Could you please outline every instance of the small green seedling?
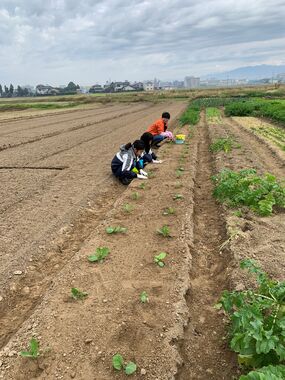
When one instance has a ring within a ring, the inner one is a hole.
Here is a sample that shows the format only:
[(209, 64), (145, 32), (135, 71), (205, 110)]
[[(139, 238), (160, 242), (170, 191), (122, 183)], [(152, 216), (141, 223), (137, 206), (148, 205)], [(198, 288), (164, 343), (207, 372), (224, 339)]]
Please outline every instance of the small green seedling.
[(140, 198), (140, 194), (138, 192), (134, 192), (131, 194), (131, 198), (134, 200), (138, 200)]
[(112, 359), (113, 368), (119, 371), (123, 369), (126, 375), (131, 375), (136, 372), (137, 367), (135, 363), (133, 362), (129, 362), (125, 364), (122, 355), (118, 354), (115, 354)]
[(173, 200), (180, 200), (184, 198), (183, 195), (179, 194), (175, 194), (173, 197)]
[(160, 253), (159, 254), (154, 256), (154, 261), (159, 267), (163, 267), (165, 266), (164, 259), (166, 258), (167, 254), (168, 253), (162, 252)]
[(157, 232), (158, 234), (163, 236), (164, 237), (170, 237), (170, 231), (169, 226), (165, 225), (164, 226), (157, 230)]
[(155, 173), (151, 170), (149, 170), (148, 173), (148, 178), (154, 178), (155, 177)]
[(124, 233), (126, 233), (127, 229), (128, 228), (117, 226), (115, 227), (108, 227), (106, 228), (106, 232), (109, 234)]
[(179, 188), (183, 187), (182, 183), (180, 182), (176, 182), (174, 185), (174, 187), (178, 189)]
[(98, 247), (95, 254), (88, 256), (88, 260), (91, 262), (101, 262), (107, 257), (110, 252), (109, 248), (105, 247)]
[(233, 214), (233, 215), (241, 218), (242, 216), (243, 215), (241, 210), (236, 210), (238, 211), (234, 211)]
[(176, 177), (179, 178), (183, 175), (183, 171), (182, 171), (179, 169), (177, 169), (176, 172)]
[(146, 184), (145, 183), (141, 183), (139, 186), (140, 189), (145, 190), (146, 186)]
[(164, 208), (163, 215), (171, 215), (175, 214), (175, 209), (171, 207), (169, 207), (165, 209)]
[(149, 302), (149, 298), (147, 293), (148, 292), (144, 291), (140, 294), (140, 299), (141, 303), (147, 303)]
[(123, 208), (126, 213), (130, 213), (134, 210), (134, 206), (130, 204), (128, 204), (128, 203), (124, 205)]
[(71, 297), (76, 300), (81, 300), (88, 296), (88, 293), (81, 291), (77, 288), (72, 288), (71, 291)]
[(20, 356), (33, 359), (37, 359), (38, 358), (40, 354), (39, 353), (39, 342), (34, 338), (32, 338), (29, 343), (30, 348), (29, 351), (21, 351), (19, 354)]

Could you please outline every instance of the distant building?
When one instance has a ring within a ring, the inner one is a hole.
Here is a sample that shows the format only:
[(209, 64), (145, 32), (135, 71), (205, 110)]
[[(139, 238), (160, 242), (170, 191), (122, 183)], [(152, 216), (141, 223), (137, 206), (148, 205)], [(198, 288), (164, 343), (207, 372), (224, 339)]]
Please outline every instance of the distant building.
[(89, 93), (100, 93), (104, 92), (104, 90), (102, 86), (98, 84), (94, 84), (96, 85), (91, 86), (89, 90)]
[(128, 85), (124, 86), (121, 90), (122, 91), (136, 91), (136, 88), (132, 85)]
[(56, 95), (60, 93), (60, 90), (51, 86), (47, 85), (41, 85), (41, 84), (36, 86), (36, 95)]
[(132, 84), (132, 88), (133, 86), (136, 90), (137, 91), (141, 91), (145, 88), (143, 88), (143, 83), (141, 82), (135, 82), (133, 83)]
[(153, 85), (154, 85), (154, 89), (158, 89), (160, 87), (159, 84), (159, 80), (156, 78), (154, 78)]
[(143, 89), (146, 91), (154, 91), (155, 88), (154, 83), (150, 82), (145, 82), (143, 85)]
[(186, 76), (184, 80), (184, 87), (187, 88), (191, 88), (189, 89), (195, 88), (199, 88), (200, 86), (200, 78), (191, 76)]

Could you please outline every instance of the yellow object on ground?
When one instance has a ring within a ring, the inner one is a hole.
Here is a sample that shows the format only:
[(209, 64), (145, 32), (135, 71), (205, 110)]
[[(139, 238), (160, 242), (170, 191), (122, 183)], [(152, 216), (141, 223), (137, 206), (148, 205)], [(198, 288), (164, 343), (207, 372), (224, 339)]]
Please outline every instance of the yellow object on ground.
[(179, 134), (175, 136), (176, 140), (185, 140), (186, 136), (187, 135), (181, 134)]

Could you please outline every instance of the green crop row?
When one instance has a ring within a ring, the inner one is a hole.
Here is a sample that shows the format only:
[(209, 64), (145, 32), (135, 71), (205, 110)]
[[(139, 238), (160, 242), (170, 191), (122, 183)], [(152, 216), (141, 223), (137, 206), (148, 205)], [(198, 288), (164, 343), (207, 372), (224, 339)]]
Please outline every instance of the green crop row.
[(246, 375), (242, 375), (239, 380), (281, 380), (285, 378), (285, 309), (285, 282), (273, 280), (252, 260), (246, 259), (241, 262), (241, 268), (248, 270), (251, 274), (255, 276), (258, 287), (241, 291), (224, 291), (219, 303), (216, 307), (224, 310), (230, 321), (230, 329), (229, 333), (231, 349), (238, 354), (238, 360), (240, 365), (246, 369), (254, 369)]
[(190, 105), (180, 118), (180, 123), (183, 125), (190, 124), (194, 125), (198, 123), (200, 119), (200, 108), (197, 106), (193, 106), (192, 103)]
[(254, 100), (237, 102), (233, 102), (229, 104), (227, 104), (225, 108), (225, 112), (226, 116), (253, 116), (270, 118), (274, 121), (279, 122), (285, 124), (285, 100), (272, 100), (256, 99)]

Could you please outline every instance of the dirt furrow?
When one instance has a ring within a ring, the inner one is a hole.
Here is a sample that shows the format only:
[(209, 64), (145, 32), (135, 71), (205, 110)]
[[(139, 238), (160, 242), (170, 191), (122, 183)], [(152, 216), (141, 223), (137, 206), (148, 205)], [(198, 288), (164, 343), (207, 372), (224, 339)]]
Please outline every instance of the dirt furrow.
[[(26, 141), (21, 141), (17, 143), (10, 143), (5, 140), (5, 144), (0, 147), (0, 151), (19, 147), (23, 145), (31, 144), (37, 142), (53, 137), (56, 137), (61, 135), (68, 134), (75, 131), (81, 130), (88, 127), (113, 120), (115, 118), (120, 118), (132, 114), (132, 115), (138, 113), (142, 111), (142, 109), (135, 110), (130, 107), (130, 111), (124, 111), (112, 116), (108, 113), (108, 117), (102, 119), (89, 122), (77, 125), (63, 130), (59, 130), (52, 132), (46, 133), (32, 138), (28, 137)], [(43, 126), (48, 128), (49, 131), (50, 129), (49, 123)], [(97, 118), (97, 113), (93, 117)]]
[[(32, 130), (39, 128), (46, 127), (48, 126), (49, 128), (54, 125), (58, 126), (59, 124), (72, 122), (92, 117), (100, 115), (109, 114), (118, 111), (118, 106), (117, 108), (113, 107), (112, 108), (104, 107), (100, 113), (101, 108), (88, 109), (89, 113), (82, 112), (77, 116), (70, 116), (70, 111), (66, 116), (65, 112), (64, 116), (60, 113), (41, 116), (38, 119), (40, 120), (35, 120), (32, 122), (29, 118), (27, 123), (28, 125), (27, 127), (23, 127), (23, 122), (27, 120), (24, 116), (22, 119), (16, 121), (14, 128), (12, 123), (6, 125), (0, 126), (0, 131), (4, 129), (4, 132), (0, 132), (0, 137), (20, 132)], [(57, 116), (57, 120), (53, 122), (47, 121), (44, 119), (50, 119), (50, 116)], [(5, 127), (7, 129), (5, 132)]]
[(198, 129), (198, 160), (196, 173), (194, 197), (194, 229), (193, 234), (194, 238), (193, 245), (190, 250), (192, 255), (192, 267), (190, 271), (190, 288), (186, 298), (189, 311), (189, 323), (185, 331), (184, 337), (180, 347), (180, 353), (184, 362), (176, 378), (178, 380), (218, 380), (222, 379), (229, 380), (236, 373), (235, 360), (232, 353), (228, 350), (224, 341), (225, 331), (225, 326), (223, 319), (213, 307), (227, 283), (226, 269), (231, 258), (228, 252), (220, 252), (220, 246), (226, 239), (226, 231), (222, 211), (215, 201), (212, 195), (213, 186), (210, 178), (214, 173), (213, 160), (209, 150), (209, 137), (205, 118)]
[(280, 158), (266, 142), (260, 139), (251, 132), (246, 130), (239, 124), (231, 118), (223, 118), (223, 126), (227, 133), (233, 136), (237, 142), (241, 145), (242, 152), (239, 156), (239, 169), (243, 169), (245, 168), (252, 167), (262, 172), (266, 171), (281, 177), (285, 175), (285, 165), (284, 161)]

